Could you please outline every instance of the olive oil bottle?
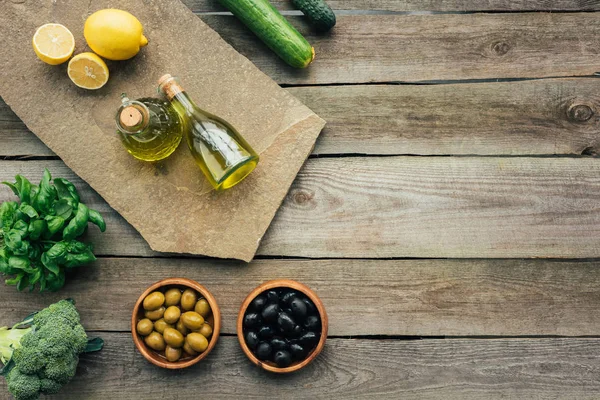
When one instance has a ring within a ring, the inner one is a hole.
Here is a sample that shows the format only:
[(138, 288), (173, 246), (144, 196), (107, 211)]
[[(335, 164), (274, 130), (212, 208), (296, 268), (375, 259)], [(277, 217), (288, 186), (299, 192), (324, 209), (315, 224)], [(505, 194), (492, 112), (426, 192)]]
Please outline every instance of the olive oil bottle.
[(123, 144), (129, 153), (136, 158), (145, 161), (156, 161), (164, 159), (173, 153), (179, 145), (182, 139), (185, 126), (180, 115), (174, 109), (169, 102), (154, 98), (144, 98), (137, 100), (130, 100), (126, 94), (122, 94), (122, 106), (117, 110), (116, 121), (117, 129)]
[(176, 111), (181, 115), (187, 125), (185, 133), (187, 143), (196, 162), (214, 188), (218, 190), (223, 190), (233, 187), (249, 175), (255, 168), (260, 160), (258, 155), (233, 126), (224, 120), (200, 109), (187, 94), (175, 78), (167, 74), (159, 79), (159, 89), (171, 103)]

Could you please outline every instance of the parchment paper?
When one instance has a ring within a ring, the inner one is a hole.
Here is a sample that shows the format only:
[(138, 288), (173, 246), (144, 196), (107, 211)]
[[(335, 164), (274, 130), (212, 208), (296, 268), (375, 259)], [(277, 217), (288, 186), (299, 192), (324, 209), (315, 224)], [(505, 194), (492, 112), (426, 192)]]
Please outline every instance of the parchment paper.
[[(85, 180), (117, 211), (136, 228), (154, 250), (250, 260), (254, 255), (262, 237), (300, 168), (309, 154), (325, 122), (260, 71), (249, 61), (233, 49), (178, 0), (67, 1), (63, 0), (0, 0), (0, 95), (30, 129), (72, 169)], [(156, 80), (165, 73), (178, 76), (183, 86), (202, 108), (231, 122), (261, 155), (259, 167), (244, 181), (226, 192), (212, 191), (184, 142), (170, 158), (160, 163), (147, 163), (135, 160), (124, 149), (114, 127), (114, 116), (123, 91), (131, 98), (156, 97)], [(67, 77), (66, 64), (51, 67), (38, 60), (31, 46), (31, 39), (37, 27), (48, 22), (62, 23), (72, 31), (76, 40), (75, 54), (89, 50), (83, 36), (84, 21), (91, 13), (104, 8), (119, 8), (131, 12), (142, 22), (149, 44), (133, 59), (121, 62), (107, 62), (111, 76), (106, 86), (97, 91), (87, 91), (76, 87)]]

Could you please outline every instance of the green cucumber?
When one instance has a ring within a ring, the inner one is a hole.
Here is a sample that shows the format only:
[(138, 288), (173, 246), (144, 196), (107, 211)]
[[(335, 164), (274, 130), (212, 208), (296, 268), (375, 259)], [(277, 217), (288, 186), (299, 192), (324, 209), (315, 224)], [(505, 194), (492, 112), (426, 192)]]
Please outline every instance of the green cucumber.
[(268, 46), (272, 50), (287, 63), (292, 66), (298, 68), (304, 68), (308, 66), (314, 58), (314, 50), (308, 42), (272, 5), (268, 0), (218, 0), (238, 18)]
[(307, 18), (310, 23), (319, 31), (324, 32), (328, 31), (336, 25), (336, 17), (334, 13), (327, 3), (323, 0), (292, 0), (292, 2)]

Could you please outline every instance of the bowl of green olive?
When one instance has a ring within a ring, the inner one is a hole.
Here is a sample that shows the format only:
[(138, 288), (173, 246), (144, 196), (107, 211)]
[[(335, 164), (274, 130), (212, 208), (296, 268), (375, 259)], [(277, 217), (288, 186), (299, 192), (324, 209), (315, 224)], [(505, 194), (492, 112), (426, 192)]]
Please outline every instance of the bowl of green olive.
[(268, 371), (278, 373), (290, 373), (303, 368), (315, 359), (324, 347), (328, 330), (328, 318), (322, 302), (314, 292), (304, 284), (291, 280), (279, 279), (264, 283), (252, 291), (243, 302), (238, 316), (237, 325), (238, 339), (243, 351), (252, 363)]
[(183, 278), (168, 278), (151, 285), (138, 299), (133, 310), (131, 322), (131, 329), (134, 342), (139, 352), (150, 362), (160, 367), (170, 369), (182, 369), (197, 363), (207, 356), (215, 346), (219, 337), (221, 321), (220, 310), (213, 295), (203, 286), (195, 281)]

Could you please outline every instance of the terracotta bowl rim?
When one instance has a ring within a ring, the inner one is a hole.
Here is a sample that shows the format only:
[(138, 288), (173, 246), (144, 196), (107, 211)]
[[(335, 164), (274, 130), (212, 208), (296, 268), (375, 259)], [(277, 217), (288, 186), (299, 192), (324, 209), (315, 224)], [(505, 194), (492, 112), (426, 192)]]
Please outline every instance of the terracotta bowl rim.
[[(183, 369), (191, 366), (197, 363), (206, 357), (214, 348), (219, 338), (221, 326), (221, 316), (219, 307), (214, 297), (207, 288), (196, 281), (186, 278), (167, 278), (156, 282), (148, 287), (138, 298), (132, 311), (131, 326), (132, 337), (138, 351), (143, 355), (146, 360), (159, 367), (169, 369)], [(193, 289), (200, 293), (208, 302), (211, 308), (214, 320), (213, 332), (207, 348), (204, 352), (191, 359), (181, 362), (170, 362), (166, 360), (158, 360), (151, 356), (155, 351), (147, 347), (142, 338), (137, 332), (136, 325), (137, 327), (139, 309), (145, 297), (152, 292), (164, 286), (181, 286)]]
[[(268, 371), (281, 374), (289, 373), (297, 371), (303, 368), (310, 363), (320, 354), (324, 347), (327, 338), (328, 328), (328, 318), (323, 303), (314, 291), (304, 284), (290, 279), (275, 279), (263, 283), (251, 291), (242, 303), (238, 316), (237, 323), (237, 332), (238, 340), (243, 351), (252, 363)], [(284, 368), (277, 367), (260, 360), (251, 352), (246, 343), (243, 332), (243, 319), (246, 311), (251, 301), (261, 293), (267, 290), (280, 287), (288, 288), (300, 291), (310, 299), (318, 310), (321, 321), (321, 335), (318, 344), (306, 359), (300, 362)]]

